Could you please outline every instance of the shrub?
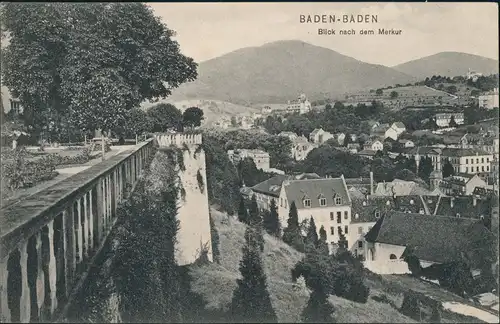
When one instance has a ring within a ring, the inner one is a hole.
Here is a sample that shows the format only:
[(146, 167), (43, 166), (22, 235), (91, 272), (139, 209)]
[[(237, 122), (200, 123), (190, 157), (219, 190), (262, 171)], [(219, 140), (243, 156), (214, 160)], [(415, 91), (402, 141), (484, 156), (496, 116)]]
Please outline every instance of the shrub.
[(410, 291), (406, 293), (405, 293), (403, 302), (400, 311), (402, 314), (407, 316), (416, 320), (420, 320), (420, 309), (418, 297), (411, 291)]
[(197, 180), (200, 191), (202, 194), (204, 191), (204, 184), (203, 177), (199, 169), (197, 172)]

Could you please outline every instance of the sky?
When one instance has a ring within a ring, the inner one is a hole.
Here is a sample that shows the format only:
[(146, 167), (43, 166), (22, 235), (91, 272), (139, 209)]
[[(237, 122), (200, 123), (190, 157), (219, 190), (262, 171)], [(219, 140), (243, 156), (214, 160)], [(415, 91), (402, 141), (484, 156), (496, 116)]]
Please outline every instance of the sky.
[[(258, 46), (278, 40), (299, 40), (334, 50), (340, 53), (368, 63), (392, 66), (433, 54), (446, 51), (462, 52), (479, 55), (498, 60), (498, 8), (496, 3), (318, 3), (184, 3), (149, 3), (156, 15), (161, 17), (168, 27), (176, 32), (175, 39), (179, 42), (182, 52), (199, 62), (220, 56), (240, 48)], [(333, 15), (378, 15), (378, 23), (335, 24), (300, 24), (299, 19), (300, 15)], [(377, 34), (379, 28), (402, 30), (401, 35), (338, 35), (332, 36), (318, 35), (318, 28), (326, 28), (341, 29), (374, 29)]]

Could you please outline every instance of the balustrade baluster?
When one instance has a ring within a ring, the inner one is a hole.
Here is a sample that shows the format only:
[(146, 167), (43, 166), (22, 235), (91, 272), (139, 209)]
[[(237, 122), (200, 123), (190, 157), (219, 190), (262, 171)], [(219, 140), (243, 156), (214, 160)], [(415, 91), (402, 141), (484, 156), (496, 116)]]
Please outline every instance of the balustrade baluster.
[(28, 266), (27, 262), (28, 256), (27, 246), (28, 241), (25, 241), (20, 248), (20, 252), (21, 280), (21, 289), (20, 312), (20, 322), (25, 323), (30, 322), (30, 294), (28, 282)]
[(5, 323), (11, 322), (10, 311), (8, 301), (8, 262), (9, 256), (7, 256), (2, 260), (0, 260), (0, 317), (0, 322)]

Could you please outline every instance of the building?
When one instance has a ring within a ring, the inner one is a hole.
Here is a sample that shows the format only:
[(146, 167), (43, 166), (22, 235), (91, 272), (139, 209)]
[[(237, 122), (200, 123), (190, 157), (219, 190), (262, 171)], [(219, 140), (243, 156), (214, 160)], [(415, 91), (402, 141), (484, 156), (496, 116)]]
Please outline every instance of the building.
[(406, 129), (405, 125), (401, 122), (395, 122), (391, 125), (387, 124), (381, 124), (372, 128), (371, 135), (375, 137), (382, 139), (380, 140), (384, 140), (387, 138), (392, 138), (393, 140), (397, 140), (398, 138)]
[(305, 94), (301, 94), (297, 99), (293, 101), (289, 101), (286, 108), (288, 112), (295, 113), (303, 114), (307, 113), (311, 111), (311, 104), (307, 99), (306, 95)]
[(345, 140), (346, 134), (341, 132), (339, 133), (334, 134), (334, 138), (336, 139), (338, 144), (341, 145), (343, 145)]
[(377, 183), (374, 189), (373, 194), (375, 196), (387, 196), (391, 197), (396, 196), (423, 195), (431, 195), (433, 196), (442, 194), (438, 191), (430, 191), (419, 184), (413, 181), (407, 181), (398, 179), (394, 179), (393, 181), (389, 182), (385, 182), (385, 181)]
[(275, 199), (276, 205), (277, 207), (282, 184), (286, 180), (292, 180), (315, 179), (320, 179), (321, 177), (314, 173), (305, 173), (297, 175), (277, 175), (269, 179), (257, 184), (251, 188), (252, 194), (255, 194), (257, 203), (260, 210), (270, 210), (271, 199)]
[(398, 141), (403, 148), (411, 148), (415, 147), (415, 143), (413, 141), (406, 139), (401, 139)]
[(1, 103), (3, 107), (5, 113), (9, 113), (11, 110), (13, 114), (17, 115), (23, 112), (23, 108), (21, 104), (19, 99), (12, 97), (7, 87), (3, 86), (1, 86)]
[(349, 143), (347, 144), (347, 148), (351, 153), (355, 154), (359, 151), (361, 147), (359, 143)]
[(493, 91), (479, 96), (478, 100), (478, 104), (480, 108), (491, 109), (498, 108), (499, 106), (499, 89), (497, 88), (496, 87)]
[(475, 71), (471, 71), (469, 67), (468, 73), (466, 75), (467, 80), (472, 79), (473, 82), (476, 82), (479, 77), (483, 75), (484, 74)]
[(288, 137), (292, 142), (298, 138), (298, 135), (296, 133), (288, 131), (283, 131), (279, 133), (278, 136)]
[(339, 232), (341, 231), (348, 237), (351, 218), (351, 202), (346, 184), (343, 177), (337, 178), (299, 180), (288, 180), (283, 182), (279, 198), (278, 211), (279, 217), (283, 228), (287, 226), (287, 221), (291, 204), (294, 203), (297, 209), (299, 223), (312, 217), (318, 230), (323, 226), (327, 233), (327, 239), (331, 250), (335, 249), (339, 239)]
[(476, 174), (456, 174), (442, 180), (439, 186), (441, 191), (446, 195), (472, 195), (476, 188), (487, 188), (487, 183)]
[(301, 136), (292, 141), (291, 156), (297, 161), (301, 161), (307, 158), (307, 155), (314, 149), (318, 147), (318, 145), (309, 142), (306, 137), (302, 136)]
[(368, 140), (368, 141), (364, 143), (363, 148), (365, 150), (379, 151), (383, 151), (383, 144), (381, 141), (377, 140)]
[(444, 167), (445, 162), (449, 161), (453, 167), (455, 174), (463, 173), (466, 174), (486, 174), (490, 172), (490, 165), (494, 155), (483, 150), (471, 148), (472, 149), (452, 148), (443, 148), (440, 156), (441, 158), (441, 166)]
[(365, 250), (366, 260), (364, 264), (367, 269), (379, 274), (401, 274), (410, 272), (404, 257), (411, 253), (419, 259), (423, 268), (433, 264), (441, 264), (455, 261), (468, 260), (472, 271), (479, 267), (481, 257), (489, 257), (495, 245), (494, 234), (486, 228), (481, 220), (466, 218), (430, 215), (415, 213), (407, 213), (396, 211), (389, 211), (380, 217), (372, 228), (365, 236), (366, 243)]
[(364, 150), (360, 151), (356, 154), (364, 158), (372, 160), (377, 153), (379, 151), (369, 150)]
[(214, 126), (224, 129), (226, 129), (232, 126), (231, 119), (226, 117), (221, 117), (220, 119), (215, 122), (214, 121)]
[(246, 158), (251, 158), (254, 162), (257, 168), (257, 169), (268, 170), (270, 167), (270, 157), (268, 153), (264, 151), (260, 150), (252, 149), (240, 149), (236, 150), (230, 150), (227, 152), (230, 160), (236, 165), (242, 160)]
[(334, 138), (334, 135), (330, 133), (325, 131), (321, 128), (313, 130), (310, 134), (309, 137), (310, 142), (317, 144), (322, 144), (329, 140), (329, 139)]
[[(390, 137), (393, 138), (394, 140), (398, 140), (397, 139), (402, 133), (406, 131), (406, 129), (405, 125), (401, 122), (395, 122), (391, 125), (391, 129), (394, 130), (395, 135), (396, 133), (396, 138)], [(388, 135), (387, 137), (389, 137)]]
[(435, 119), (437, 126), (442, 127), (448, 127), (452, 118), (454, 119), (456, 124), (460, 125), (464, 124), (464, 114), (462, 113), (439, 113), (435, 115)]

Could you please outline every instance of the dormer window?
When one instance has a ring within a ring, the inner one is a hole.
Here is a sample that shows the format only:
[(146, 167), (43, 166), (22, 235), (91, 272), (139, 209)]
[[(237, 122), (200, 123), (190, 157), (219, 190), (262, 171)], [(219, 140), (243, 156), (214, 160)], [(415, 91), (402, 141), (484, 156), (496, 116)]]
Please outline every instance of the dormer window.
[(375, 211), (375, 218), (377, 218), (377, 220), (380, 216), (380, 212), (379, 211)]
[(388, 205), (390, 205), (390, 201), (388, 200), (386, 203), (386, 205), (390, 206)]
[(320, 198), (319, 200), (320, 206), (326, 206), (326, 198)]
[(341, 205), (342, 203), (342, 198), (340, 197), (336, 197), (335, 200), (335, 204), (337, 205)]
[(414, 200), (412, 198), (410, 201), (411, 206), (412, 205), (414, 204)]
[(365, 206), (367, 205), (366, 201), (363, 201), (362, 205)]
[(456, 216), (458, 218), (462, 217), (461, 216), (460, 213), (457, 213)]
[(311, 200), (309, 199), (304, 199), (304, 207), (311, 207)]
[(355, 219), (359, 219), (359, 215), (357, 212), (355, 215)]

